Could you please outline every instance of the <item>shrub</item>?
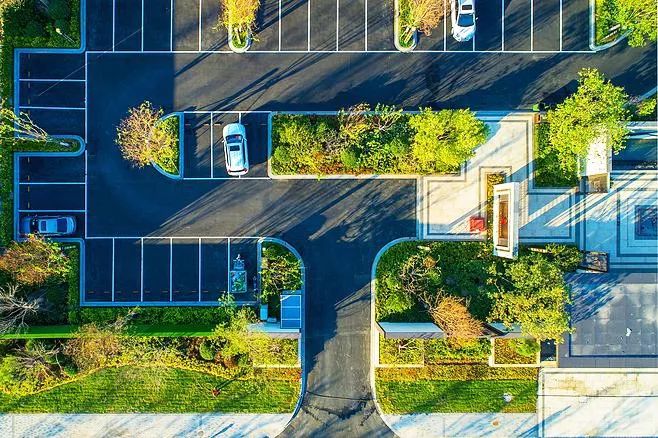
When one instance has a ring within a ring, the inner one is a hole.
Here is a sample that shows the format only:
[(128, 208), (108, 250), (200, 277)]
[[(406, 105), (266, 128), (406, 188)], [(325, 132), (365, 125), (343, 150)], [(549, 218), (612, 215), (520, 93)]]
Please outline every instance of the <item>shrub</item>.
[(469, 363), (486, 362), (490, 353), (491, 345), (488, 339), (478, 339), (460, 346), (456, 346), (452, 343), (444, 339), (431, 339), (425, 341), (425, 364), (431, 364), (454, 363)]
[(85, 371), (108, 365), (122, 352), (122, 345), (120, 335), (116, 331), (109, 328), (102, 328), (94, 324), (88, 324), (80, 328), (78, 336), (67, 341), (64, 348), (65, 354), (71, 358), (77, 369)]
[(435, 294), (426, 292), (422, 292), (418, 296), (427, 308), (428, 312), (435, 323), (443, 330), (451, 344), (458, 346), (470, 342), (482, 334), (482, 324), (471, 315), (467, 306), (467, 300), (462, 298), (438, 293)]
[(7, 250), (0, 257), (0, 269), (8, 273), (18, 282), (25, 285), (38, 285), (42, 284), (47, 280), (53, 277), (61, 277), (65, 276), (70, 268), (67, 258), (63, 253), (59, 244), (31, 234), (25, 241), (19, 242), (12, 242)]
[(574, 272), (583, 261), (583, 254), (576, 246), (568, 245), (563, 245), (551, 243), (546, 246), (546, 249), (550, 255), (553, 262), (562, 272)]
[(512, 368), (501, 368), (491, 367), (486, 364), (459, 364), (457, 365), (431, 365), (422, 367), (404, 368), (390, 368), (386, 367), (376, 369), (376, 377), (384, 380), (397, 381), (438, 380), (454, 381), (473, 380), (536, 380), (538, 375), (538, 369), (526, 367)]
[(529, 357), (535, 357), (540, 350), (540, 344), (536, 340), (527, 338), (521, 338), (512, 340), (512, 347), (516, 352), (522, 356)]
[(215, 357), (217, 352), (216, 348), (214, 344), (208, 340), (204, 340), (199, 346), (199, 354), (202, 359), (208, 361), (213, 361)]
[(399, 365), (404, 364), (415, 364), (422, 365), (424, 360), (424, 345), (422, 339), (387, 339), (380, 335), (379, 350), (379, 360), (381, 364)]

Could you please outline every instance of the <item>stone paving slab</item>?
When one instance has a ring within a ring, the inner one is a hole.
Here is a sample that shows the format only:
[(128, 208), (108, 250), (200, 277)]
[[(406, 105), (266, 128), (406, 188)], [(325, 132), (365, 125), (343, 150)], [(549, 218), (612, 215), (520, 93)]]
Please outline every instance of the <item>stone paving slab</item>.
[(293, 414), (2, 414), (0, 418), (0, 435), (4, 438), (112, 438), (117, 437), (138, 438), (217, 437), (251, 437), (256, 438), (275, 437), (283, 430)]

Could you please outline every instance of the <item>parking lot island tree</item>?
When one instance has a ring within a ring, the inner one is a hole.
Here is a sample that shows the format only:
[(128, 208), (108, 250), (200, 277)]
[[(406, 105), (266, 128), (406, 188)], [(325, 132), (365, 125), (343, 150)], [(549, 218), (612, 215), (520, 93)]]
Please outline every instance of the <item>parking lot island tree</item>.
[(570, 331), (567, 307), (570, 303), (569, 292), (560, 267), (539, 254), (531, 254), (520, 258), (516, 263), (507, 266), (508, 280), (512, 287), (496, 294), (490, 320), (499, 321), (511, 328), (515, 323), (520, 325), (522, 333), (539, 341), (548, 340), (562, 341), (562, 336)]
[(608, 147), (615, 153), (624, 148), (624, 141), (627, 134), (626, 122), (629, 118), (628, 103), (628, 97), (623, 88), (614, 85), (595, 69), (584, 69), (579, 72), (578, 88), (575, 93), (568, 97), (554, 108), (548, 111), (545, 119), (549, 126), (548, 131), (548, 152), (556, 156), (563, 173), (574, 176), (577, 172), (577, 158), (586, 156), (590, 145), (599, 139), (604, 138)]
[(456, 168), (473, 156), (477, 147), (486, 141), (488, 134), (488, 129), (485, 123), (475, 117), (474, 113), (467, 109), (433, 111), (428, 108), (422, 108), (420, 113), (410, 116), (409, 125), (415, 130), (412, 146), (412, 153), (422, 173), (440, 173)]
[(220, 24), (227, 28), (229, 35), (229, 45), (232, 50), (238, 52), (243, 52), (249, 49), (253, 38), (253, 33), (256, 22), (256, 15), (260, 5), (260, 0), (221, 0), (222, 12), (220, 18)]
[(117, 136), (116, 141), (124, 158), (131, 162), (134, 166), (141, 168), (147, 165), (156, 165), (165, 172), (174, 175), (179, 173), (178, 163), (179, 157), (178, 117), (170, 117), (161, 120), (164, 113), (162, 109), (156, 108), (146, 100), (137, 107), (129, 109), (128, 116), (121, 121), (117, 129)]
[(438, 26), (443, 18), (444, 14), (444, 6), (443, 2), (432, 0), (398, 0), (396, 3), (398, 10), (395, 11), (397, 27), (396, 32), (397, 38), (396, 45), (403, 50), (411, 50), (415, 46), (418, 32), (422, 33), (429, 36), (434, 28)]

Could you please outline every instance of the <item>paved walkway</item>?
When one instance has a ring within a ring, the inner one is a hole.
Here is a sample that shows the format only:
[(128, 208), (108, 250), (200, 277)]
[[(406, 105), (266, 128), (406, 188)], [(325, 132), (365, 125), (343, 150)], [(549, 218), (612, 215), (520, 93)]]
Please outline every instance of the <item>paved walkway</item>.
[(516, 113), (502, 114), (478, 113), (478, 117), (487, 123), (490, 130), (489, 139), (477, 149), (474, 157), (467, 162), (459, 176), (423, 177), (419, 190), (420, 213), (420, 233), (422, 238), (449, 240), (473, 240), (484, 239), (484, 234), (469, 231), (469, 219), (472, 215), (486, 217), (486, 186), (487, 174), (502, 173), (507, 174), (507, 181), (520, 182), (520, 240), (527, 243), (561, 242), (566, 243), (575, 243), (576, 239), (574, 214), (575, 189), (535, 188), (533, 180), (533, 143), (534, 113)]
[(658, 410), (658, 372), (654, 370), (615, 369), (610, 370), (590, 369), (573, 370), (565, 369), (544, 369), (540, 375), (538, 409), (540, 423), (539, 436), (554, 437), (594, 436), (601, 437), (634, 436), (658, 436), (658, 422), (655, 417)]
[(224, 438), (240, 437), (261, 438), (277, 436), (284, 428), (293, 414), (81, 414), (0, 414), (0, 438), (114, 438), (118, 437), (129, 438), (158, 438), (191, 437), (199, 438), (220, 436)]
[(537, 436), (537, 414), (505, 414), (497, 413), (475, 414), (429, 414), (407, 415), (384, 415), (383, 418), (400, 438), (470, 437), (532, 437)]

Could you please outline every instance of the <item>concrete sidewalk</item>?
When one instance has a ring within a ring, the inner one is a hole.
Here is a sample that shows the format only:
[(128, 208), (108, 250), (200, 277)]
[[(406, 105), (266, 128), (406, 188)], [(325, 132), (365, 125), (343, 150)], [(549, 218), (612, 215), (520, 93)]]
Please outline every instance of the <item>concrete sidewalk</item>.
[(5, 414), (0, 416), (0, 437), (5, 438), (92, 438), (113, 438), (117, 437), (128, 438), (158, 438), (191, 437), (199, 438), (210, 437), (251, 437), (256, 438), (275, 437), (282, 431), (293, 414)]
[(479, 413), (456, 413), (454, 414), (427, 414), (405, 415), (382, 415), (384, 420), (400, 438), (472, 437), (537, 437), (537, 415), (533, 413), (527, 414)]

